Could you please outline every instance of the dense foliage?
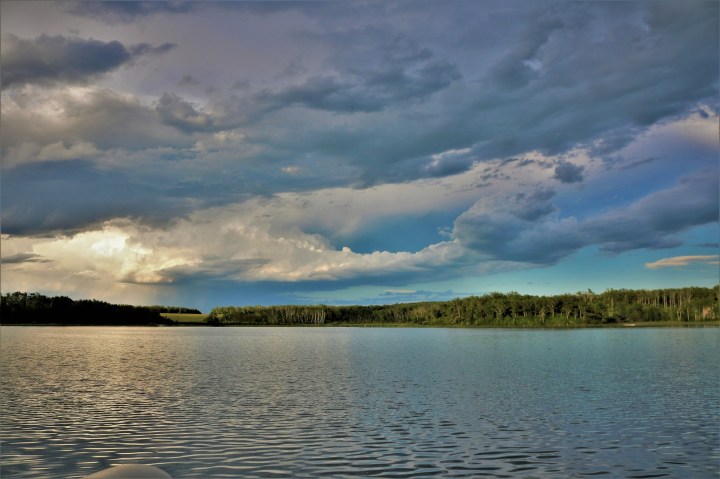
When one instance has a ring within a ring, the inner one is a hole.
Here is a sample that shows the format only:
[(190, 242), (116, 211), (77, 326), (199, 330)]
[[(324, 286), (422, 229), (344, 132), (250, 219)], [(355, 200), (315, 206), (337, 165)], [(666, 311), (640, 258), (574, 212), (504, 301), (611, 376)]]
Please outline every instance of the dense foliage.
[[(208, 324), (220, 325), (407, 324), (449, 326), (577, 326), (622, 323), (666, 322), (689, 323), (720, 320), (720, 285), (713, 288), (692, 287), (676, 289), (650, 290), (610, 290), (600, 294), (589, 291), (552, 296), (534, 296), (515, 293), (493, 293), (479, 297), (474, 296), (443, 302), (429, 302), (387, 305), (353, 306), (297, 306), (260, 306), (218, 307), (213, 309), (207, 319)], [(0, 321), (5, 324), (145, 325), (176, 324), (161, 315), (169, 313), (198, 314), (198, 310), (192, 308), (161, 306), (140, 307), (127, 305), (116, 305), (94, 300), (75, 300), (62, 296), (55, 297), (17, 292), (0, 296)]]
[(154, 311), (150, 308), (126, 305), (117, 305), (95, 300), (73, 300), (65, 296), (50, 297), (39, 294), (15, 292), (0, 296), (0, 321), (4, 324), (50, 324), (95, 325), (147, 325), (174, 324), (174, 322), (161, 316), (159, 312)]
[(666, 321), (683, 322), (717, 321), (720, 317), (719, 286), (714, 288), (691, 287), (678, 289), (648, 290), (611, 290), (598, 294), (589, 291), (552, 296), (534, 296), (515, 293), (493, 293), (479, 297), (474, 296), (450, 301), (368, 306), (267, 306), (217, 307), (211, 311), (207, 322), (216, 325), (290, 325), (313, 324), (391, 324), (482, 326), (565, 326)]

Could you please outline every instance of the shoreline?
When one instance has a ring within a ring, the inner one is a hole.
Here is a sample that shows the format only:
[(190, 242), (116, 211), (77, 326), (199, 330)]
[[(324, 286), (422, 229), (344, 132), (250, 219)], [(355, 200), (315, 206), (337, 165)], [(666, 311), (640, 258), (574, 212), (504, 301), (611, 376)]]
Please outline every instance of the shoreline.
[(657, 322), (615, 323), (601, 324), (567, 325), (468, 325), (438, 324), (394, 323), (342, 323), (308, 324), (231, 324), (215, 325), (200, 323), (182, 323), (169, 325), (161, 324), (157, 325), (135, 324), (84, 324), (62, 323), (39, 323), (35, 324), (23, 323), (0, 323), (0, 327), (124, 327), (167, 328), (172, 329), (180, 327), (203, 328), (329, 328), (432, 328), (459, 329), (520, 329), (527, 330), (592, 329), (626, 329), (659, 328), (720, 328), (720, 321), (686, 322), (675, 322), (659, 321)]

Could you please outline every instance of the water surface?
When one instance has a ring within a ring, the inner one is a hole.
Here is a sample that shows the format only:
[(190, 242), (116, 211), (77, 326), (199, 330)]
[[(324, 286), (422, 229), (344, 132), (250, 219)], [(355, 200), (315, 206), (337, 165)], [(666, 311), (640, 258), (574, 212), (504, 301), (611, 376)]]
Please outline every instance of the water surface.
[(542, 330), (308, 328), (222, 328), (2, 327), (0, 331), (0, 394), (1, 478), (77, 478), (111, 465), (136, 462), (158, 465), (177, 478), (264, 477), (558, 477), (718, 477), (720, 457), (718, 427), (720, 420), (720, 329), (630, 329)]

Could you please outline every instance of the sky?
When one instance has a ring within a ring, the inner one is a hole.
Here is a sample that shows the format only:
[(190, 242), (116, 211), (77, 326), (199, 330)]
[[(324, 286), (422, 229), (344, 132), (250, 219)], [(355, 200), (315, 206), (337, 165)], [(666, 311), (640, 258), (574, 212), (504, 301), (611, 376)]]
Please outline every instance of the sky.
[(720, 282), (719, 5), (718, 1), (452, 1), (34, 2), (3, 0), (0, 6), (1, 289), (102, 300), (126, 304), (173, 304), (209, 310), (220, 305), (308, 304), (378, 304), (449, 299), (498, 291), (536, 294), (714, 285)]

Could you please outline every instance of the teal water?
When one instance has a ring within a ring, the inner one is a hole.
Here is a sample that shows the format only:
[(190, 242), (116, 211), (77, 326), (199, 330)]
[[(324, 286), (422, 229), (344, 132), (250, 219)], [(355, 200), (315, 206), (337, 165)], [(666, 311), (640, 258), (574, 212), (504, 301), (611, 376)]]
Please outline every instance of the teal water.
[(112, 465), (135, 462), (157, 465), (177, 478), (264, 477), (519, 477), (558, 478), (596, 476), (637, 478), (658, 477), (706, 478), (720, 476), (720, 328), (539, 330), (320, 328), (145, 328), (1, 327), (0, 336), (0, 478), (77, 478)]

